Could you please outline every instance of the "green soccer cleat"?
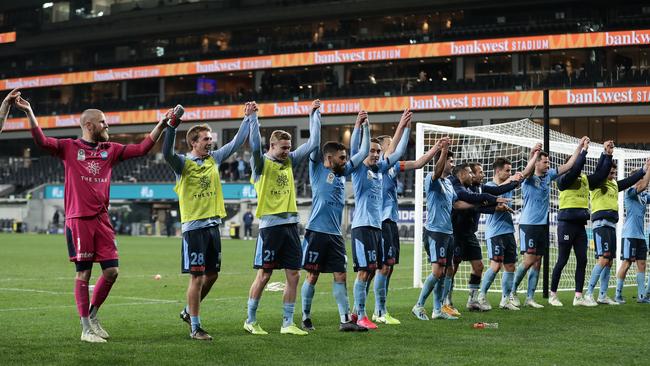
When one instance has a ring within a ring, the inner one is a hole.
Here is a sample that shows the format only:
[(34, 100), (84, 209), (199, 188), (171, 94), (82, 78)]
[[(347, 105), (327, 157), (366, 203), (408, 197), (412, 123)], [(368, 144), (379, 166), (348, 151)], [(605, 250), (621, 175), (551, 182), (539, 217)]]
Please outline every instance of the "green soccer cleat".
[(251, 323), (244, 322), (244, 326), (243, 326), (245, 330), (254, 335), (266, 335), (269, 333), (265, 331), (261, 328), (261, 327), (257, 322)]
[(293, 323), (285, 327), (281, 327), (280, 333), (283, 334), (291, 334), (296, 335), (303, 336), (308, 334), (308, 332), (302, 330)]

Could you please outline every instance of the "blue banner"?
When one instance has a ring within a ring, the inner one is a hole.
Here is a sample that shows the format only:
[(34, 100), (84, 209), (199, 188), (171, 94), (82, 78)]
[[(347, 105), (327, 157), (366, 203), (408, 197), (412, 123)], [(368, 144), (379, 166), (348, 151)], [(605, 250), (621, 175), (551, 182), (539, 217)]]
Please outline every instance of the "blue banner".
[[(116, 183), (111, 185), (110, 199), (123, 200), (177, 200), (178, 198), (173, 189), (175, 184), (163, 184), (159, 183), (147, 184), (126, 184)], [(256, 193), (252, 184), (238, 183), (224, 183), (222, 186), (225, 200), (252, 199), (256, 198)], [(64, 185), (46, 185), (44, 199), (64, 199)]]

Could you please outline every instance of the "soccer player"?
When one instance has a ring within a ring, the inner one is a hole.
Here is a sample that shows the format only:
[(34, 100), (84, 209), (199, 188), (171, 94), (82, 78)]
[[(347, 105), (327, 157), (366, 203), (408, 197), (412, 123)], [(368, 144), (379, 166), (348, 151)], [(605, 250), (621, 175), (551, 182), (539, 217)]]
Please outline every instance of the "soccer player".
[[(382, 193), (383, 197), (382, 220), (382, 250), (383, 264), (376, 275), (385, 277), (386, 288), (385, 292), (387, 298), (390, 279), (395, 265), (399, 264), (400, 250), (399, 234), (397, 225), (398, 217), (398, 202), (397, 195), (398, 173), (421, 168), (433, 159), (436, 150), (435, 146), (417, 160), (412, 161), (402, 160), (395, 163), (383, 177)], [(393, 137), (386, 135), (378, 137), (384, 155), (388, 155), (394, 152), (397, 142), (401, 140), (405, 127), (400, 123)], [(381, 298), (377, 296), (375, 300), (376, 304), (372, 319), (375, 322), (387, 324), (400, 324), (400, 321), (393, 317), (387, 312), (385, 302), (380, 303)], [(412, 113), (407, 109), (402, 117), (412, 119)], [(375, 280), (375, 286), (382, 282)]]
[(268, 335), (257, 322), (256, 313), (264, 289), (275, 269), (284, 269), (287, 281), (283, 296), (283, 319), (280, 334), (308, 335), (293, 323), (296, 294), (302, 260), (302, 253), (298, 227), (299, 219), (297, 207), (293, 169), (308, 157), (313, 150), (319, 146), (321, 121), (320, 100), (315, 100), (312, 104), (309, 116), (310, 122), (310, 136), (308, 142), (291, 152), (291, 136), (287, 131), (277, 130), (272, 133), (270, 139), (270, 147), (266, 154), (262, 153), (261, 139), (258, 119), (252, 118), (249, 142), (252, 150), (251, 166), (252, 170), (252, 177), (258, 197), (256, 215), (260, 220), (260, 230), (255, 250), (254, 267), (257, 271), (256, 277), (251, 286), (247, 307), (247, 318), (244, 323), (244, 329), (254, 335)]
[[(460, 312), (453, 307), (452, 296), (454, 277), (462, 260), (470, 261), (473, 269), (479, 265), (474, 262), (480, 263), (481, 267), (478, 272), (479, 282), (476, 282), (470, 275), (470, 290), (476, 290), (480, 281), (480, 275), (482, 271), (482, 255), (480, 246), (474, 232), (478, 229), (478, 220), (474, 217), (481, 212), (494, 212), (496, 205), (506, 203), (508, 199), (478, 190), (476, 192), (470, 189), (474, 180), (474, 175), (469, 163), (463, 163), (455, 166), (449, 179), (459, 200), (474, 204), (483, 205), (477, 208), (462, 210), (452, 209), (453, 245), (453, 256), (452, 267), (448, 267), (448, 272), (445, 278), (442, 311), (453, 316), (460, 316)], [(513, 189), (517, 186), (517, 182), (498, 187), (497, 195), (505, 192), (507, 188)], [(473, 303), (468, 301), (468, 310), (480, 310), (477, 302)], [(488, 211), (488, 206), (492, 211)], [(470, 295), (469, 299), (474, 298)]]
[[(487, 216), (486, 227), (487, 251), (490, 258), (490, 265), (482, 279), (478, 301), (482, 309), (486, 311), (492, 309), (487, 299), (487, 293), (502, 265), (504, 269), (502, 277), (502, 297), (500, 303), (500, 308), (510, 310), (520, 310), (510, 301), (509, 296), (512, 289), (515, 265), (517, 259), (516, 250), (516, 242), (514, 236), (514, 226), (512, 218), (512, 210), (498, 211)], [(498, 186), (505, 183), (510, 183), (512, 166), (510, 161), (504, 158), (497, 158), (493, 164), (494, 172), (493, 181), (486, 184), (492, 186)], [(538, 143), (531, 151), (528, 163), (521, 175), (524, 180), (532, 174), (537, 156), (542, 147)], [(500, 196), (512, 199), (512, 190)]]
[[(62, 160), (64, 164), (65, 174), (65, 188), (64, 192), (66, 236), (70, 261), (75, 263), (76, 273), (74, 294), (82, 326), (81, 341), (95, 343), (105, 343), (109, 335), (102, 327), (97, 317), (97, 312), (107, 297), (118, 275), (118, 252), (114, 233), (109, 220), (108, 211), (111, 174), (113, 166), (125, 160), (146, 155), (161, 135), (164, 127), (164, 120), (160, 121), (141, 143), (125, 145), (109, 141), (108, 127), (104, 113), (96, 109), (85, 110), (79, 118), (83, 136), (79, 139), (57, 139), (45, 136), (39, 126), (29, 102), (19, 96), (15, 101), (14, 106), (26, 113), (30, 122), (32, 135), (36, 144)], [(97, 281), (90, 302), (88, 288), (93, 262), (100, 262), (102, 274)]]
[(219, 149), (214, 149), (210, 127), (206, 124), (192, 126), (185, 135), (189, 151), (186, 155), (174, 153), (176, 130), (174, 126), (167, 127), (166, 134), (163, 145), (163, 155), (175, 174), (176, 178), (175, 190), (179, 198), (182, 233), (181, 263), (182, 273), (190, 273), (187, 291), (187, 304), (180, 315), (181, 319), (190, 324), (190, 338), (198, 340), (212, 340), (211, 336), (201, 327), (200, 316), (200, 302), (207, 296), (218, 277), (221, 266), (221, 243), (219, 227), (222, 218), (226, 217), (226, 213), (218, 166), (231, 156), (245, 141), (249, 134), (251, 116), (255, 113), (257, 107), (254, 102), (245, 104), (244, 113), (245, 117), (234, 139)]
[(519, 218), (520, 251), (523, 256), (522, 263), (517, 267), (510, 296), (510, 300), (513, 305), (518, 307), (521, 305), (516, 294), (519, 285), (528, 271), (528, 278), (527, 297), (523, 306), (534, 308), (544, 308), (534, 300), (534, 294), (538, 282), (541, 259), (549, 245), (548, 220), (548, 214), (550, 206), (550, 194), (551, 182), (571, 169), (582, 151), (586, 151), (589, 141), (588, 137), (583, 137), (579, 142), (577, 148), (567, 162), (556, 169), (550, 169), (548, 152), (538, 151), (534, 167), (534, 173), (522, 181), (522, 193), (523, 201), (520, 219)]
[(619, 217), (618, 208), (618, 192), (623, 191), (631, 187), (645, 175), (645, 169), (640, 169), (627, 178), (617, 181), (617, 164), (613, 161), (608, 178), (604, 183), (590, 191), (590, 200), (592, 211), (591, 217), (593, 234), (596, 245), (596, 257), (599, 261), (594, 265), (588, 285), (587, 296), (592, 303), (594, 288), (600, 279), (600, 290), (597, 303), (609, 305), (619, 305), (607, 296), (607, 292), (610, 276), (611, 265), (616, 253), (616, 225)]
[(624, 203), (626, 213), (623, 228), (622, 241), (623, 249), (621, 255), (622, 263), (617, 273), (617, 281), (615, 301), (620, 304), (625, 303), (622, 293), (625, 278), (628, 270), (635, 260), (637, 264), (637, 272), (636, 276), (637, 284), (637, 302), (642, 303), (650, 303), (650, 299), (646, 298), (645, 279), (645, 273), (647, 253), (648, 249), (645, 238), (644, 225), (646, 209), (646, 205), (650, 204), (650, 195), (646, 190), (650, 181), (650, 158), (645, 163), (645, 174), (642, 179), (626, 191)]
[(254, 221), (254, 216), (249, 208), (243, 216), (244, 226), (244, 236), (245, 240), (249, 240), (252, 239), (252, 225)]
[(428, 320), (424, 306), (430, 293), (434, 290), (434, 307), (432, 315), (433, 319), (454, 320), (458, 318), (442, 311), (443, 291), (443, 276), (452, 259), (453, 251), (453, 230), (451, 218), (452, 207), (456, 209), (470, 209), (476, 206), (463, 201), (459, 201), (451, 182), (448, 177), (454, 167), (453, 154), (449, 149), (450, 141), (447, 136), (437, 142), (439, 149), (434, 158), (435, 162), (434, 172), (429, 173), (426, 177), (424, 183), (427, 202), (427, 215), (425, 227), (425, 236), (424, 245), (431, 264), (432, 272), (425, 281), (417, 302), (412, 309), (412, 313), (420, 320)]
[(11, 105), (14, 104), (16, 99), (20, 96), (21, 92), (18, 89), (14, 89), (5, 97), (0, 105), (0, 133), (2, 132), (5, 123), (10, 111)]
[[(452, 210), (452, 218), (454, 234), (454, 245), (460, 248), (460, 257), (461, 261), (469, 261), (471, 266), (471, 271), (469, 281), (469, 291), (466, 308), (471, 311), (484, 311), (491, 310), (483, 304), (479, 304), (478, 297), (484, 266), (482, 260), (482, 250), (478, 239), (476, 236), (481, 213), (491, 214), (495, 212), (504, 211), (509, 209), (506, 205), (500, 204), (495, 207), (491, 206), (482, 206), (477, 209), (463, 210)], [(498, 186), (486, 185), (482, 184), (484, 177), (484, 173), (482, 165), (477, 162), (470, 162), (468, 165), (472, 173), (470, 185), (468, 187), (469, 191), (475, 193), (487, 193), (496, 196), (506, 193), (518, 187), (519, 183), (522, 178), (521, 173), (516, 173), (513, 177), (510, 182)], [(459, 190), (463, 188), (455, 184), (454, 187), (458, 195)], [(454, 269), (456, 271), (461, 262), (459, 262)]]
[[(356, 312), (358, 325), (374, 330), (377, 326), (366, 316), (365, 305), (367, 287), (378, 269), (385, 263), (382, 247), (381, 224), (383, 201), (383, 176), (399, 160), (406, 150), (410, 133), (411, 114), (406, 111), (402, 116), (398, 128), (403, 128), (403, 133), (394, 153), (382, 155), (381, 145), (377, 139), (371, 139), (369, 155), (359, 167), (352, 172), (352, 179), (356, 203), (352, 220), (352, 246), (354, 269), (357, 274), (353, 290), (354, 298), (354, 308)], [(376, 303), (378, 316), (386, 322), (385, 311), (386, 276), (380, 271), (375, 280), (375, 297), (379, 299)], [(356, 154), (359, 149), (359, 134), (351, 136), (351, 154)]]
[(345, 204), (345, 178), (361, 166), (370, 149), (370, 135), (366, 112), (362, 111), (358, 114), (354, 133), (359, 134), (359, 128), (363, 128), (363, 137), (360, 150), (348, 160), (345, 146), (335, 141), (326, 142), (322, 149), (314, 150), (310, 155), (309, 170), (312, 189), (312, 210), (309, 218), (303, 243), (303, 268), (308, 272), (301, 291), (303, 317), (302, 324), (304, 330), (314, 330), (311, 314), (311, 306), (314, 295), (316, 283), (321, 273), (333, 273), (334, 281), (332, 291), (339, 310), (340, 320), (339, 331), (368, 331), (352, 321), (346, 286), (347, 258), (345, 244), (341, 228), (342, 215)]
[(572, 247), (576, 257), (575, 284), (575, 296), (573, 302), (573, 306), (598, 306), (593, 300), (582, 295), (583, 291), (587, 261), (587, 253), (588, 241), (585, 226), (590, 217), (589, 210), (589, 191), (601, 185), (608, 177), (612, 162), (613, 141), (604, 142), (604, 150), (600, 157), (595, 170), (590, 176), (582, 173), (586, 158), (589, 140), (586, 146), (576, 160), (572, 168), (567, 172), (556, 179), (556, 183), (559, 191), (559, 203), (557, 237), (558, 235), (558, 258), (552, 273), (551, 288), (549, 304), (553, 306), (563, 306), (556, 295), (562, 271), (568, 261)]

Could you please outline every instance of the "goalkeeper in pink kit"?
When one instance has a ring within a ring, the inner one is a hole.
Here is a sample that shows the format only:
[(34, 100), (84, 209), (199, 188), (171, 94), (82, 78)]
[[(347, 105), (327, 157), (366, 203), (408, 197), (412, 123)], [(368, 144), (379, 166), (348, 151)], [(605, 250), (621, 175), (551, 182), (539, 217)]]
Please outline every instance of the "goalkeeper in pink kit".
[[(29, 103), (19, 96), (13, 104), (25, 113), (30, 122), (32, 136), (36, 144), (62, 160), (65, 171), (65, 190), (64, 194), (66, 237), (70, 261), (75, 263), (76, 273), (74, 291), (77, 308), (81, 319), (82, 328), (81, 341), (96, 343), (104, 343), (110, 335), (101, 327), (96, 313), (107, 297), (118, 275), (118, 252), (114, 232), (109, 220), (108, 212), (111, 175), (113, 166), (125, 160), (146, 155), (151, 149), (162, 133), (165, 121), (174, 115), (169, 111), (167, 117), (159, 122), (149, 135), (139, 144), (124, 144), (109, 142), (108, 127), (104, 113), (95, 109), (86, 110), (81, 114), (80, 121), (83, 136), (78, 139), (57, 139), (45, 136), (39, 126)], [(88, 286), (94, 261), (100, 263), (103, 272), (95, 284), (92, 299), (90, 299)]]

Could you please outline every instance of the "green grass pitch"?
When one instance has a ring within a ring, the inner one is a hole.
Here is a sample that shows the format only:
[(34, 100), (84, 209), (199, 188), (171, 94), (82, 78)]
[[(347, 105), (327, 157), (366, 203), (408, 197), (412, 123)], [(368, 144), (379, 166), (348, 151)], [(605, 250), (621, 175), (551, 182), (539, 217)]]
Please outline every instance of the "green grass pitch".
[[(223, 241), (223, 268), (218, 281), (201, 308), (203, 326), (216, 338), (211, 342), (192, 341), (188, 337), (188, 326), (179, 319), (178, 314), (184, 304), (187, 277), (180, 274), (180, 238), (118, 237), (121, 260), (120, 276), (107, 301), (100, 310), (100, 318), (112, 337), (107, 344), (87, 344), (79, 341), (80, 328), (73, 295), (74, 266), (68, 263), (64, 237), (56, 235), (0, 234), (0, 365), (289, 365), (307, 364), (390, 365), (439, 364), (452, 365), (618, 365), (648, 364), (650, 353), (647, 342), (650, 322), (650, 306), (634, 303), (636, 288), (626, 288), (625, 293), (629, 303), (618, 307), (575, 308), (570, 305), (572, 293), (561, 293), (565, 308), (524, 309), (518, 312), (508, 312), (497, 309), (483, 314), (465, 312), (459, 321), (419, 321), (409, 313), (420, 291), (412, 288), (412, 245), (404, 245), (401, 263), (395, 270), (388, 299), (388, 310), (403, 323), (398, 326), (380, 326), (379, 330), (358, 334), (338, 332), (338, 313), (331, 291), (331, 275), (322, 275), (317, 286), (312, 312), (316, 330), (306, 337), (279, 335), (281, 319), (281, 292), (265, 292), (258, 311), (258, 320), (270, 334), (266, 336), (253, 336), (243, 331), (248, 290), (255, 273), (252, 268), (253, 241), (227, 240)], [(499, 329), (476, 330), (470, 326), (476, 321), (499, 322)], [(459, 309), (464, 310), (467, 294), (458, 290), (453, 297)], [(270, 281), (283, 281), (284, 274), (278, 271)], [(369, 312), (375, 307), (372, 291), (368, 298)], [(347, 290), (351, 296), (353, 275), (350, 271)], [(295, 320), (300, 321), (300, 303), (298, 298)], [(489, 297), (494, 307), (498, 302), (497, 293)], [(96, 266), (92, 285), (100, 268)], [(152, 278), (157, 274), (163, 276), (159, 281)], [(538, 302), (545, 303), (538, 294)], [(431, 311), (430, 300), (426, 310)]]

